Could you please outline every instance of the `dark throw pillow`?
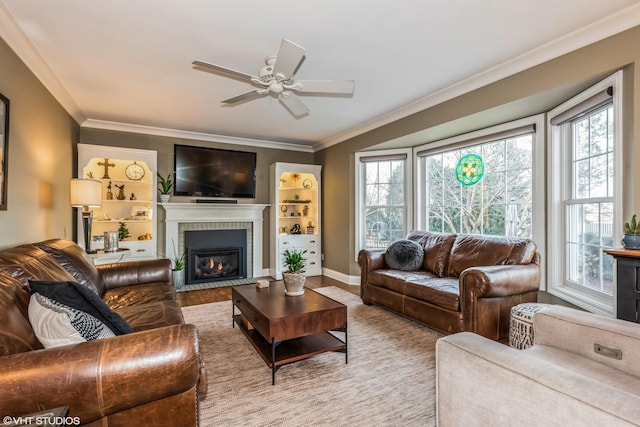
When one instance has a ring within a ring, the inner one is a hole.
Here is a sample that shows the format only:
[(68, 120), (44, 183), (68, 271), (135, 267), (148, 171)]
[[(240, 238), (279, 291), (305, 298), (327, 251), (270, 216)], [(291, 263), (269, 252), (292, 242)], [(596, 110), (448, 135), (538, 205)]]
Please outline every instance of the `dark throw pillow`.
[(411, 240), (398, 240), (390, 245), (385, 252), (385, 260), (388, 267), (395, 270), (412, 271), (418, 270), (422, 266), (424, 255), (424, 250), (420, 244)]
[[(103, 324), (115, 335), (120, 335), (133, 332), (131, 326), (118, 314), (111, 310), (103, 300), (93, 291), (75, 282), (30, 281), (29, 280), (32, 294), (38, 294), (55, 303), (59, 310), (63, 305), (67, 313), (73, 313), (76, 319), (80, 319), (79, 315), (76, 311), (86, 313), (96, 319)], [(78, 331), (86, 337), (100, 335), (99, 331), (95, 333), (87, 329), (92, 324), (98, 325), (92, 321), (78, 321), (78, 325), (82, 324), (81, 328), (86, 329)], [(47, 301), (40, 299), (40, 303), (46, 306), (51, 306)], [(69, 311), (67, 307), (70, 309), (75, 311)]]

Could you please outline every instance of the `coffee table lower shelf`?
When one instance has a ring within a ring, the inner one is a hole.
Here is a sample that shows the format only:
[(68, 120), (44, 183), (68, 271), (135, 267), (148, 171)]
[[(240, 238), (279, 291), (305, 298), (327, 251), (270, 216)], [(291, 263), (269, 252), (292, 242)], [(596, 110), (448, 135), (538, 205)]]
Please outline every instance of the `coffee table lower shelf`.
[(333, 330), (333, 332), (345, 332), (345, 341), (341, 340), (329, 331), (311, 335), (278, 342), (269, 342), (255, 329), (249, 330), (245, 325), (241, 319), (241, 315), (235, 315), (234, 318), (235, 323), (265, 362), (272, 370), (272, 384), (275, 384), (275, 373), (280, 366), (309, 358), (316, 355), (326, 352), (341, 352), (345, 353), (345, 364), (347, 361), (346, 327)]

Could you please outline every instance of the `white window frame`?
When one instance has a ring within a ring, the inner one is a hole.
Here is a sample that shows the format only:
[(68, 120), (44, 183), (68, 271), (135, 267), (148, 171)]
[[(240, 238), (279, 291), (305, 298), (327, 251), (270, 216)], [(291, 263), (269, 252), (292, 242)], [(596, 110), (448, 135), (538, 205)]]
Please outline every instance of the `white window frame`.
[(405, 236), (413, 226), (413, 202), (414, 196), (413, 192), (412, 151), (411, 147), (410, 148), (394, 149), (373, 151), (357, 152), (355, 154), (355, 257), (357, 262), (358, 253), (364, 246), (366, 234), (365, 225), (362, 216), (365, 204), (364, 198), (366, 194), (362, 187), (364, 183), (362, 175), (364, 170), (361, 158), (365, 157), (406, 155), (404, 183), (405, 187), (404, 191), (405, 197), (404, 230)]
[[(417, 228), (421, 230), (426, 230), (428, 220), (420, 213), (425, 212), (426, 206), (424, 183), (425, 179), (425, 172), (424, 163), (417, 153), (432, 150), (440, 150), (448, 146), (456, 146), (460, 147), (465, 145), (465, 141), (470, 141), (470, 145), (474, 145), (473, 140), (478, 140), (493, 134), (497, 134), (529, 125), (535, 125), (536, 130), (533, 136), (532, 151), (532, 240), (537, 244), (537, 250), (541, 257), (541, 267), (544, 272), (544, 264), (546, 257), (545, 203), (545, 122), (546, 124), (544, 113), (533, 116), (527, 117), (438, 141), (419, 146), (413, 148), (414, 167), (416, 178), (414, 185), (416, 201), (415, 205), (414, 216)], [(545, 279), (541, 278), (540, 290), (545, 290), (546, 286)]]
[(617, 312), (616, 301), (617, 290), (615, 285), (617, 281), (614, 274), (613, 296), (608, 296), (572, 285), (565, 280), (567, 276), (566, 253), (567, 236), (565, 210), (565, 201), (570, 198), (571, 172), (570, 141), (566, 141), (568, 134), (566, 126), (551, 126), (550, 119), (568, 110), (582, 102), (605, 90), (609, 86), (613, 86), (613, 122), (614, 166), (613, 231), (622, 230), (622, 186), (623, 180), (622, 165), (622, 133), (623, 101), (621, 96), (623, 89), (623, 72), (619, 71), (548, 112), (548, 139), (549, 143), (548, 158), (550, 177), (548, 183), (548, 233), (550, 245), (547, 278), (549, 293), (586, 310), (615, 318)]

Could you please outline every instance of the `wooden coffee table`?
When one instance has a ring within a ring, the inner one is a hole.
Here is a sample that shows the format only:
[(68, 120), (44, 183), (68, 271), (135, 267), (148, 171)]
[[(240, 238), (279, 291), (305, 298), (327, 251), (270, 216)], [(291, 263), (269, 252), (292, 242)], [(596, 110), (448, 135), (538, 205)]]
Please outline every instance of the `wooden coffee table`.
[[(272, 282), (268, 288), (258, 288), (252, 284), (232, 287), (232, 326), (237, 325), (272, 371), (272, 385), (275, 385), (275, 373), (280, 366), (308, 358), (321, 353), (332, 351), (345, 353), (345, 363), (348, 363), (347, 346), (347, 306), (307, 288), (303, 296), (285, 296), (283, 282)], [(344, 332), (344, 341), (338, 337), (331, 332)], [(236, 306), (241, 313), (236, 314)], [(243, 318), (249, 322), (243, 322)]]

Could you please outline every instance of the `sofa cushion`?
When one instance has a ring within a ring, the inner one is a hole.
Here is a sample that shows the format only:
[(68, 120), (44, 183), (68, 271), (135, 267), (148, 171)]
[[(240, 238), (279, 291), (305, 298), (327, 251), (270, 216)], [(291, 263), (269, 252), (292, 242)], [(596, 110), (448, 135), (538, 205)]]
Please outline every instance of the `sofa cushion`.
[(111, 309), (116, 309), (131, 306), (146, 304), (153, 302), (164, 301), (170, 301), (175, 300), (175, 287), (164, 283), (148, 283), (150, 284), (126, 286), (110, 289), (106, 291), (102, 298)]
[(43, 348), (41, 344), (34, 333), (33, 329), (28, 319), (28, 305), (30, 294), (27, 288), (22, 285), (19, 281), (10, 277), (3, 273), (0, 274), (0, 356), (30, 351)]
[(423, 246), (424, 252), (423, 269), (440, 277), (445, 277), (448, 264), (449, 255), (456, 238), (456, 234), (439, 233), (423, 231), (413, 231), (408, 234), (407, 239), (416, 241)]
[(388, 267), (392, 269), (406, 271), (413, 271), (418, 270), (422, 266), (424, 254), (422, 246), (417, 242), (410, 240), (398, 240), (389, 245), (385, 252), (385, 261)]
[(63, 268), (74, 277), (75, 281), (82, 285), (94, 290), (99, 296), (103, 296), (105, 289), (104, 283), (94, 264), (84, 250), (74, 242), (60, 239), (53, 239), (35, 244), (47, 253)]
[(494, 265), (504, 265), (527, 264), (531, 263), (536, 253), (536, 246), (534, 242), (528, 239), (481, 235), (465, 234), (461, 234), (456, 237), (449, 258), (448, 277), (458, 277), (462, 271), (470, 267)]
[[(115, 335), (120, 335), (133, 332), (133, 330), (122, 317), (113, 311), (91, 290), (75, 282), (30, 281), (32, 293), (36, 293), (48, 298), (56, 303), (90, 315), (106, 325)], [(86, 322), (79, 317), (82, 315), (66, 310), (62, 310), (78, 319), (78, 323)], [(43, 300), (38, 301), (43, 305)]]
[(47, 253), (34, 245), (23, 245), (9, 249), (0, 251), (0, 270), (5, 272), (10, 276), (18, 280), (28, 289), (28, 280), (74, 281), (74, 277), (64, 269)]
[(379, 270), (375, 270), (368, 273), (368, 283), (373, 285), (378, 286), (400, 293), (404, 293), (406, 281), (418, 281), (424, 278), (432, 278), (437, 276), (424, 271), (412, 272), (398, 270), (380, 269)]
[(136, 332), (167, 326), (183, 324), (184, 320), (180, 306), (176, 301), (159, 301), (145, 304), (119, 308), (114, 310), (121, 315)]
[(460, 311), (459, 280), (456, 278), (424, 277), (419, 279), (414, 278), (406, 281), (404, 294), (409, 297), (436, 305), (452, 311)]

